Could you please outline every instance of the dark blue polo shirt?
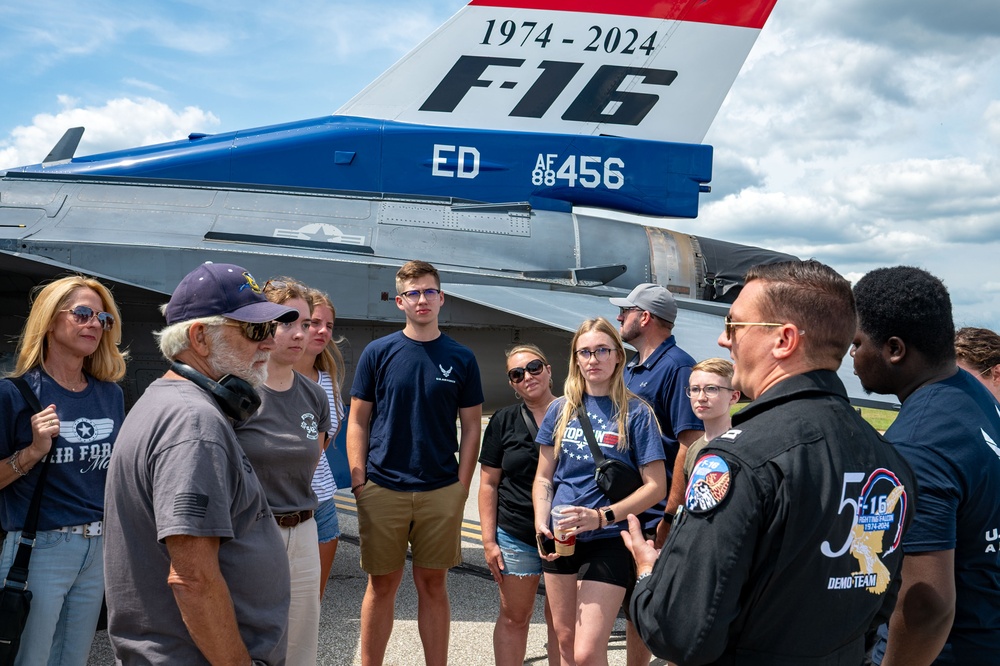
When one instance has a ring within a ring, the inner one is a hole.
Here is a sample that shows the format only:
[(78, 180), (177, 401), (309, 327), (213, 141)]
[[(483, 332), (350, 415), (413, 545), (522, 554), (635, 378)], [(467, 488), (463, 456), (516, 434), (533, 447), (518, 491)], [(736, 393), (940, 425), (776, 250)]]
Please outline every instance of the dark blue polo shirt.
[(624, 371), (625, 382), (631, 391), (645, 400), (652, 406), (660, 426), (666, 461), (668, 480), (672, 475), (673, 464), (678, 450), (677, 433), (687, 430), (704, 431), (704, 424), (694, 413), (685, 391), (695, 360), (676, 345), (675, 337), (671, 335), (642, 364), (638, 364), (638, 354), (629, 362)]

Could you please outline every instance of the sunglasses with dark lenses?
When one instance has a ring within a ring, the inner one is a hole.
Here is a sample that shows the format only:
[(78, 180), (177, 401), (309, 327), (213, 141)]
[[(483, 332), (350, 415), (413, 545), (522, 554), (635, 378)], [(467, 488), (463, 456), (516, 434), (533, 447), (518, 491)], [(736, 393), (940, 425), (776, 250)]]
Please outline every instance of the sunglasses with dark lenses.
[(226, 325), (238, 326), (241, 330), (244, 337), (253, 342), (261, 342), (274, 335), (277, 328), (277, 322), (273, 321), (258, 323), (240, 322), (229, 320)]
[(88, 306), (81, 305), (71, 309), (63, 310), (70, 314), (75, 324), (84, 325), (88, 323), (96, 317), (103, 330), (110, 330), (114, 324), (114, 316), (106, 312), (96, 312)]
[(540, 374), (544, 368), (544, 364), (540, 359), (536, 359), (529, 362), (523, 367), (516, 367), (508, 370), (507, 375), (511, 383), (517, 384), (523, 381), (526, 372), (531, 374), (532, 376), (536, 376)]

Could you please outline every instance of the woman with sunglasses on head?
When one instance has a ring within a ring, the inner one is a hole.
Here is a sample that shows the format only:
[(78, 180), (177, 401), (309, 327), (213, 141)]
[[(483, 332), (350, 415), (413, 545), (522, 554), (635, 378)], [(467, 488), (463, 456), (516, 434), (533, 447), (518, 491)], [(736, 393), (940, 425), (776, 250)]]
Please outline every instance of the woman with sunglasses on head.
[[(478, 500), (482, 538), (486, 562), (500, 590), (500, 611), (493, 634), (495, 661), (498, 666), (517, 666), (524, 662), (528, 632), (541, 572), (541, 562), (536, 546), (531, 490), (538, 459), (538, 448), (535, 435), (549, 405), (553, 401), (551, 368), (541, 350), (533, 344), (522, 344), (508, 350), (506, 366), (508, 382), (517, 397), (524, 401), (503, 408), (494, 413), (485, 430), (479, 459), (481, 474)], [(549, 631), (548, 650), (550, 666), (560, 662), (547, 601), (545, 611)]]
[[(295, 365), (296, 371), (320, 385), (326, 393), (330, 407), (331, 427), (328, 433), (327, 446), (336, 439), (344, 414), (344, 406), (341, 396), (341, 388), (345, 372), (343, 357), (333, 335), (336, 313), (332, 302), (326, 294), (316, 289), (306, 287), (307, 294), (313, 305), (304, 354)], [(323, 597), (338, 547), (340, 533), (339, 522), (334, 497), (337, 487), (328, 459), (324, 453), (320, 458), (312, 483), (312, 489), (317, 494), (318, 506), (315, 516), (318, 531), (320, 562), (319, 597)]]
[(123, 392), (116, 384), (125, 374), (125, 355), (120, 351), (121, 325), (118, 309), (109, 290), (97, 280), (74, 275), (51, 282), (36, 294), (18, 344), (16, 366), (10, 376), (24, 378), (43, 408), (36, 414), (11, 381), (0, 381), (0, 522), (7, 532), (0, 560), (0, 580), (4, 579), (13, 562), (33, 494), (44, 464), (50, 465), (42, 491), (36, 538), (30, 561), (27, 586), (34, 595), (15, 664), (86, 664), (104, 595), (103, 540), (104, 489), (108, 463), (124, 414)]
[(288, 323), (278, 323), (274, 336), (275, 345), (267, 361), (267, 377), (258, 391), (261, 401), (260, 408), (247, 420), (237, 425), (237, 436), (260, 481), (285, 543), (291, 582), (291, 602), (289, 610), (287, 665), (292, 666), (315, 664), (317, 659), (320, 606), (317, 584), (320, 574), (317, 525), (314, 516), (318, 501), (310, 485), (331, 428), (329, 401), (321, 387), (293, 370), (304, 352), (311, 319), (311, 307), (305, 287), (284, 277), (267, 282), (263, 291), (268, 300), (296, 309), (299, 317)]
[[(568, 375), (563, 396), (551, 404), (538, 431), (537, 441), (540, 446), (538, 467), (533, 487), (535, 530), (543, 538), (553, 539), (550, 517), (552, 507), (565, 505), (558, 528), (576, 536), (573, 555), (542, 552), (546, 589), (563, 664), (583, 666), (608, 664), (607, 645), (617, 613), (626, 594), (635, 585), (634, 563), (620, 536), (627, 515), (647, 510), (666, 496), (667, 486), (663, 451), (658, 424), (650, 407), (626, 388), (622, 372), (627, 358), (617, 329), (602, 317), (584, 321), (573, 337)], [(622, 500), (614, 501), (606, 497), (595, 481), (595, 462), (577, 410), (583, 411), (592, 427), (597, 445), (605, 458), (621, 461), (638, 472), (643, 484)]]

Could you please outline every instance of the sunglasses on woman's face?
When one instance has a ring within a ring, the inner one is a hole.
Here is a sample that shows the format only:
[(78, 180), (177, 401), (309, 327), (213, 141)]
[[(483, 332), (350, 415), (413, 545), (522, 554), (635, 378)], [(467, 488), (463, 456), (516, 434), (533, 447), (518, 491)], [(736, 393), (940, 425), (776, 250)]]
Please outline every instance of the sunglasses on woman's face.
[(540, 375), (544, 367), (544, 363), (540, 359), (535, 359), (526, 364), (524, 367), (516, 367), (508, 370), (507, 375), (511, 383), (517, 384), (523, 381), (526, 372), (534, 376)]
[(88, 306), (81, 305), (71, 309), (63, 310), (70, 314), (74, 322), (79, 325), (87, 325), (92, 319), (96, 317), (103, 330), (110, 330), (114, 324), (114, 317), (110, 313), (104, 312), (96, 312)]

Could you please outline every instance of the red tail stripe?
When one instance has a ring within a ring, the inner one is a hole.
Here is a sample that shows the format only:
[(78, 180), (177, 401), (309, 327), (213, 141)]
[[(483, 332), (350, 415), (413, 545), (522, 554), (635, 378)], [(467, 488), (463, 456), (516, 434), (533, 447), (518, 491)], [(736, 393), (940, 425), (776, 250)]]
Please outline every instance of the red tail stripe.
[(618, 1), (610, 0), (472, 0), (470, 5), (503, 8), (548, 10), (642, 17), (735, 26), (759, 29), (763, 27), (777, 0), (622, 0)]

